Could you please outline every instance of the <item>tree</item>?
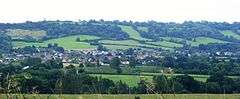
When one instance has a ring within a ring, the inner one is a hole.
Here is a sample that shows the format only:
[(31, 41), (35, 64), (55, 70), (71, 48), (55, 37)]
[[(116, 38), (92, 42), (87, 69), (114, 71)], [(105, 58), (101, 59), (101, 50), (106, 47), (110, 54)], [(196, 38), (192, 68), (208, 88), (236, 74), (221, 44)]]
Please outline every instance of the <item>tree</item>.
[(97, 46), (97, 50), (102, 51), (107, 51), (107, 48), (100, 44)]
[(80, 42), (80, 38), (78, 36), (76, 39), (77, 42)]
[(175, 77), (175, 81), (176, 81), (182, 84), (184, 89), (186, 89), (186, 91), (193, 92), (198, 92), (200, 89), (200, 83), (198, 81), (194, 80), (194, 78), (188, 75), (179, 75), (181, 76), (177, 76)]
[(159, 93), (167, 93), (169, 90), (170, 89), (169, 86), (168, 78), (164, 75), (159, 75), (161, 76), (154, 76), (153, 78), (153, 82), (155, 86), (155, 90)]
[(3, 58), (3, 54), (1, 52), (0, 55), (0, 59)]
[(1, 29), (0, 32), (0, 47), (1, 45), (0, 49), (0, 53), (5, 53), (10, 52), (10, 51), (12, 48), (12, 41), (10, 36), (6, 35), (6, 34), (1, 32)]
[(118, 57), (114, 57), (110, 62), (110, 67), (117, 70), (117, 73), (121, 73), (122, 72), (120, 66), (121, 62), (119, 58)]
[(129, 66), (132, 68), (135, 68), (136, 64), (136, 62), (135, 58), (130, 58), (129, 62)]

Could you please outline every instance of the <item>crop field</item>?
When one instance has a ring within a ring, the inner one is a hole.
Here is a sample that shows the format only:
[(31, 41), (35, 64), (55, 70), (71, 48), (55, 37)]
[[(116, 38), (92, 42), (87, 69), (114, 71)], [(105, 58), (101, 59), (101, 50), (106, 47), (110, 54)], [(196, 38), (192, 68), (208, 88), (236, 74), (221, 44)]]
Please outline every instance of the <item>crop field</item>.
[[(100, 37), (85, 35), (76, 35), (74, 36), (61, 37), (61, 38), (47, 40), (42, 43), (29, 42), (17, 41), (13, 42), (14, 47), (16, 48), (34, 45), (35, 46), (42, 46), (44, 47), (48, 45), (48, 44), (52, 44), (56, 43), (60, 46), (65, 48), (63, 49), (71, 50), (86, 49), (90, 49), (95, 48), (95, 46), (91, 46), (89, 43), (85, 42), (82, 41), (87, 40), (92, 40), (97, 39)], [(81, 42), (76, 42), (76, 38), (79, 37)]]
[(27, 36), (32, 37), (34, 39), (38, 40), (44, 37), (45, 35), (46, 37), (46, 31), (41, 30), (41, 31), (26, 30), (20, 29), (8, 29), (6, 34), (10, 36), (11, 36), (12, 39), (23, 39)]
[(225, 30), (227, 31), (222, 31), (220, 32), (226, 36), (231, 37), (232, 35), (232, 37), (237, 39), (240, 40), (240, 35), (233, 32), (229, 30)]
[[(240, 99), (240, 95), (238, 94), (116, 94), (118, 95), (110, 94), (14, 94), (10, 96), (14, 97), (9, 99), (134, 99), (136, 98), (134, 97), (138, 97), (141, 99)], [(2, 94), (1, 96), (0, 94), (0, 99), (8, 99), (6, 94)]]
[(137, 40), (144, 40), (142, 41), (150, 40), (142, 37), (141, 37), (139, 33), (130, 26), (119, 25), (119, 26), (122, 30), (123, 31), (127, 33), (129, 34), (127, 35), (131, 36), (129, 37)]

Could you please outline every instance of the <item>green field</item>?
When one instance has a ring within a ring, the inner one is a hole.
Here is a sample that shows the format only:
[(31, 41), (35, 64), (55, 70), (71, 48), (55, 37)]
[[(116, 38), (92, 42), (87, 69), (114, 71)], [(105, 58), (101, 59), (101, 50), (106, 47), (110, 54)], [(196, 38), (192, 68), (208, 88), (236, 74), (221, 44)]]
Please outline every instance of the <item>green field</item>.
[(233, 32), (234, 31), (226, 30), (227, 31), (222, 31), (220, 32), (226, 36), (231, 37), (232, 35), (232, 37), (237, 39), (240, 40), (240, 35)]
[(214, 43), (228, 43), (228, 42), (216, 39), (207, 37), (198, 37), (194, 39), (196, 40), (196, 42), (192, 41), (188, 42), (192, 45), (190, 46), (197, 46), (201, 44), (205, 44)]
[(6, 98), (8, 97), (4, 94), (1, 94), (0, 97), (0, 99), (135, 99), (136, 96), (140, 97), (140, 99), (240, 99), (240, 94), (119, 94), (115, 95), (111, 94), (23, 94), (18, 94), (10, 95), (14, 98)]
[(6, 33), (7, 35), (11, 36), (12, 39), (22, 39), (26, 38), (26, 36), (32, 37), (34, 39), (38, 40), (44, 37), (45, 35), (46, 37), (46, 31), (41, 30), (41, 31), (26, 30), (20, 29), (8, 29)]
[[(141, 76), (137, 75), (123, 75), (119, 74), (121, 75), (104, 74), (90, 74), (91, 76), (95, 76), (109, 79), (114, 81), (115, 82), (120, 81), (120, 80), (125, 83), (132, 87), (134, 86), (138, 86), (137, 85), (140, 81), (140, 79), (147, 80), (145, 81), (152, 82), (152, 79), (154, 75), (160, 75), (160, 73), (141, 73)], [(207, 75), (189, 75), (195, 78), (193, 79), (200, 81), (205, 82), (209, 76)], [(168, 77), (171, 77), (171, 74), (164, 74)], [(172, 76), (182, 75), (184, 74), (175, 74)]]
[[(108, 48), (113, 49), (120, 49), (135, 48), (145, 47), (154, 48), (161, 48), (169, 50), (170, 50), (172, 49), (164, 46), (162, 46), (158, 45), (160, 46), (151, 45), (151, 43), (147, 44), (148, 43), (144, 44), (143, 44), (137, 41), (133, 40), (117, 40), (119, 41), (113, 40), (100, 40), (102, 41), (98, 41), (103, 44)], [(109, 46), (106, 46), (107, 45)]]
[(137, 27), (137, 29), (145, 32), (148, 32), (148, 28), (146, 27)]
[[(52, 44), (56, 43), (60, 46), (65, 48), (63, 49), (72, 50), (86, 49), (90, 49), (95, 48), (95, 46), (91, 46), (89, 43), (85, 42), (82, 41), (86, 40), (90, 40), (99, 39), (99, 37), (86, 35), (77, 35), (73, 36), (63, 37), (60, 38), (47, 40), (42, 43), (26, 42), (21, 41), (17, 41), (13, 42), (14, 47), (16, 48), (34, 45), (37, 46), (42, 46), (44, 47), (48, 45), (48, 44)], [(76, 38), (79, 37), (81, 41), (82, 42), (76, 42)]]
[(181, 38), (171, 37), (159, 37), (161, 38), (165, 41), (171, 42), (172, 39), (174, 42), (179, 42), (180, 43), (184, 41), (186, 41), (188, 45), (189, 44), (192, 46), (199, 46), (201, 44), (218, 43), (229, 43), (229, 42), (216, 39), (207, 37), (199, 37), (195, 38), (195, 43), (194, 41), (186, 40)]
[(130, 26), (119, 25), (119, 26), (122, 30), (123, 31), (127, 33), (129, 34), (127, 35), (131, 36), (129, 37), (137, 40), (144, 40), (142, 41), (150, 40), (142, 37), (141, 36), (136, 30), (135, 30)]
[(157, 45), (166, 47), (170, 48), (179, 47), (183, 47), (183, 45), (181, 44), (171, 42), (167, 41), (159, 41), (155, 42), (148, 42), (146, 43)]

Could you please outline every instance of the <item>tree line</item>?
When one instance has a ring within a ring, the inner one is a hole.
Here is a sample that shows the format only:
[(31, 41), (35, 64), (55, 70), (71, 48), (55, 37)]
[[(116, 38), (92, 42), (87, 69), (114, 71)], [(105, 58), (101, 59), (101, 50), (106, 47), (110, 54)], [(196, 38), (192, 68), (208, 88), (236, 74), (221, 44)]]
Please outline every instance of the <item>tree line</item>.
[(22, 61), (15, 61), (6, 65), (1, 64), (0, 69), (0, 93), (42, 93), (49, 94), (53, 93), (72, 94), (86, 93), (93, 94), (142, 94), (165, 93), (226, 93), (240, 93), (240, 78), (235, 78), (235, 79), (225, 76), (221, 73), (217, 73), (209, 77), (206, 82), (201, 82), (196, 80), (192, 77), (188, 75), (171, 76), (170, 78), (164, 75), (154, 76), (152, 82), (149, 82), (143, 79), (141, 79), (137, 86), (133, 87), (128, 86), (127, 84), (121, 81), (115, 82), (111, 80), (105, 78), (99, 77), (94, 77), (87, 74), (86, 73), (83, 66), (75, 66), (71, 65), (66, 67), (57, 59), (44, 62), (38, 58), (28, 58)]

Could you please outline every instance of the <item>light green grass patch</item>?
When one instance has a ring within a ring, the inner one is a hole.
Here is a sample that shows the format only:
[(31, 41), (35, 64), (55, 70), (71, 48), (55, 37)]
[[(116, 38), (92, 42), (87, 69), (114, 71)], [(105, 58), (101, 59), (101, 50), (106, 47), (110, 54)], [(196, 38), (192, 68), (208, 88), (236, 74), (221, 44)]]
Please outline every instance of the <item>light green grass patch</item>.
[[(133, 48), (135, 48), (140, 47), (138, 48), (142, 47), (155, 48), (160, 48), (168, 50), (172, 50), (172, 48), (169, 48), (161, 46), (156, 46), (148, 44), (142, 44), (137, 41), (133, 40), (118, 40), (120, 41), (112, 40), (102, 40), (98, 42), (102, 43), (107, 47), (111, 48), (113, 47), (117, 47), (116, 48), (112, 48), (115, 49), (118, 48), (116, 49), (120, 49)], [(107, 45), (116, 45), (114, 46), (106, 46)], [(116, 46), (120, 46), (118, 47)]]
[(148, 32), (148, 28), (146, 27), (137, 27), (137, 29), (145, 32)]
[(140, 79), (143, 79), (150, 82), (152, 81), (152, 77), (154, 76), (141, 76), (141, 77), (138, 75), (118, 75), (104, 74), (91, 74), (91, 76), (95, 76), (109, 79), (114, 81), (115, 82), (121, 81), (127, 84), (132, 87), (137, 86), (140, 81)]
[(88, 49), (92, 49), (96, 47), (94, 46), (93, 46), (86, 42), (76, 42), (76, 38), (79, 37), (81, 41), (86, 40), (90, 40), (99, 39), (99, 37), (86, 35), (76, 35), (74, 36), (62, 37), (60, 38), (47, 40), (42, 43), (26, 42), (19, 41), (13, 42), (14, 47), (16, 48), (28, 46), (32, 46), (32, 45), (36, 46), (40, 46), (45, 47), (49, 44), (52, 44), (57, 43), (57, 44), (65, 49), (70, 50)]
[(225, 31), (221, 31), (222, 34), (226, 36), (231, 37), (232, 35), (232, 37), (237, 39), (240, 40), (240, 35), (233, 32), (234, 31), (227, 30)]
[(165, 41), (159, 41), (155, 42), (146, 42), (148, 43), (156, 45), (158, 45), (171, 48), (178, 47), (183, 47), (183, 45), (181, 44), (171, 42)]
[(190, 41), (187, 42), (191, 44), (191, 46), (199, 46), (200, 44), (204, 44), (217, 43), (229, 43), (229, 42), (216, 39), (207, 37), (199, 37), (195, 38), (196, 42)]
[(127, 33), (128, 33), (128, 34), (130, 37), (131, 38), (139, 40), (144, 40), (142, 41), (150, 40), (142, 37), (141, 36), (136, 30), (135, 30), (130, 26), (119, 25), (119, 26), (122, 30), (123, 31)]
[(32, 37), (32, 38), (37, 40), (42, 39), (45, 35), (46, 37), (46, 31), (40, 30), (39, 31), (35, 30), (30, 30), (16, 29), (8, 29), (6, 33), (7, 35), (11, 36), (12, 39), (22, 39), (26, 38), (26, 36)]
[(192, 46), (200, 46), (198, 45), (203, 44), (218, 43), (229, 43), (229, 42), (217, 39), (206, 37), (199, 37), (195, 38), (195, 43), (194, 41), (186, 40), (182, 38), (170, 37), (159, 37), (161, 38), (165, 41), (172, 42), (172, 41), (182, 43), (180, 42), (186, 41), (186, 43), (191, 45)]
[(109, 49), (114, 50), (123, 49), (123, 50), (131, 48), (139, 48), (134, 46), (130, 46), (116, 45), (107, 45), (103, 44), (103, 46)]

